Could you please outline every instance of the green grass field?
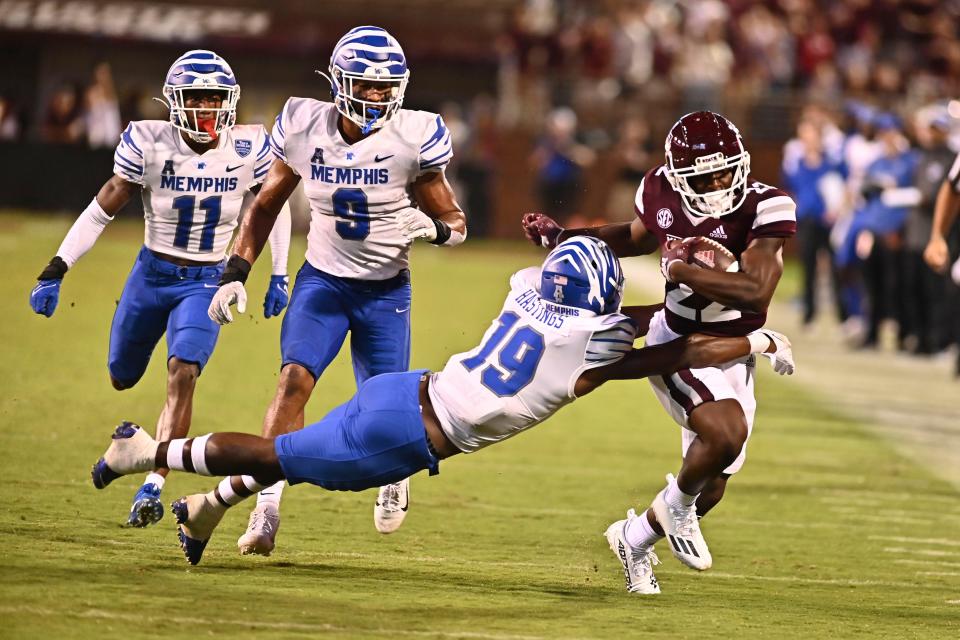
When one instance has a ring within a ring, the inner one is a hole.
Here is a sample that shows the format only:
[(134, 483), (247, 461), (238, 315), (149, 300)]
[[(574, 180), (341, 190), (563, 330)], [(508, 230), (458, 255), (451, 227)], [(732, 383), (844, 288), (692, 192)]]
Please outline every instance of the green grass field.
[[(398, 534), (382, 537), (372, 527), (373, 490), (357, 496), (298, 486), (286, 490), (278, 550), (271, 558), (239, 557), (234, 543), (247, 522), (245, 505), (228, 514), (198, 567), (188, 567), (179, 551), (172, 516), (146, 531), (121, 527), (139, 478), (122, 479), (101, 493), (91, 487), (88, 471), (121, 418), (153, 427), (164, 396), (164, 345), (135, 389), (119, 393), (110, 388), (105, 367), (110, 318), (142, 236), (142, 223), (115, 222), (65, 281), (59, 308), (52, 320), (33, 315), (26, 301), (36, 275), (57, 247), (71, 219), (7, 214), (0, 217), (3, 316), (0, 412), (0, 543), (0, 638), (146, 637), (371, 638), (395, 637), (493, 639), (654, 637), (805, 638), (960, 638), (960, 493), (835, 409), (831, 397), (804, 394), (800, 386), (761, 367), (757, 423), (746, 468), (732, 481), (727, 498), (703, 523), (715, 566), (703, 575), (684, 569), (661, 544), (660, 597), (628, 596), (618, 563), (606, 546), (602, 531), (631, 506), (646, 504), (679, 463), (679, 434), (644, 382), (612, 383), (524, 436), (486, 451), (445, 462), (440, 477), (415, 476), (410, 515)], [(511, 270), (539, 261), (541, 254), (520, 244), (471, 243), (451, 251), (420, 245), (414, 251), (413, 364), (439, 368), (449, 354), (472, 347), (499, 308)], [(230, 429), (257, 433), (277, 377), (279, 320), (265, 321), (259, 311), (267, 270), (259, 264), (249, 286), (252, 313), (222, 332), (217, 351), (198, 384), (193, 433)], [(354, 387), (348, 361), (341, 356), (322, 379), (308, 408), (308, 422), (349, 397)], [(166, 500), (211, 486), (213, 480), (174, 474), (165, 491)], [(302, 238), (291, 253), (291, 266), (300, 262)]]

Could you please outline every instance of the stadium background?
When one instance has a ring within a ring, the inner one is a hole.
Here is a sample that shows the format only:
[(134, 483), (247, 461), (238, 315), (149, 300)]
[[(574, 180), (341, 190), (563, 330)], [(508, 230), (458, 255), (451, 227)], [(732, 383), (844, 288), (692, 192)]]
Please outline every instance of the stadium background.
[[(710, 107), (728, 114), (745, 133), (756, 178), (779, 185), (783, 149), (812, 103), (842, 126), (855, 103), (896, 114), (906, 137), (915, 144), (914, 116), (942, 108), (953, 130), (959, 113), (960, 46), (957, 2), (884, 0), (732, 2), (506, 0), (167, 3), (0, 0), (0, 97), (0, 248), (4, 306), (0, 448), (11, 458), (0, 470), (0, 532), (8, 557), (0, 567), (4, 636), (166, 635), (533, 638), (730, 635), (746, 637), (956, 637), (960, 594), (960, 429), (951, 374), (956, 351), (918, 360), (898, 354), (894, 328), (876, 351), (852, 351), (842, 327), (829, 313), (803, 328), (798, 310), (799, 268), (790, 260), (771, 320), (795, 337), (800, 372), (795, 380), (778, 380), (761, 370), (759, 425), (748, 464), (728, 499), (704, 527), (721, 565), (703, 576), (684, 572), (668, 559), (658, 569), (665, 595), (654, 603), (627, 597), (600, 533), (623, 509), (655, 490), (676, 461), (676, 431), (642, 384), (612, 386), (503, 448), (446, 464), (441, 479), (415, 481), (410, 522), (398, 536), (378, 538), (369, 525), (369, 496), (333, 495), (301, 488), (289, 492), (278, 556), (264, 560), (235, 558), (233, 542), (246, 514), (231, 514), (199, 569), (183, 569), (168, 518), (147, 532), (121, 529), (124, 491), (95, 495), (84, 475), (111, 424), (122, 418), (154, 421), (164, 385), (161, 357), (134, 391), (110, 391), (103, 366), (110, 315), (143, 231), (134, 202), (68, 277), (58, 313), (48, 321), (29, 313), (27, 291), (74, 218), (111, 172), (110, 121), (166, 116), (153, 101), (169, 63), (186, 48), (210, 47), (229, 59), (242, 87), (238, 122), (270, 122), (288, 95), (325, 97), (325, 81), (312, 71), (326, 68), (331, 44), (349, 27), (370, 22), (390, 29), (405, 47), (413, 73), (405, 107), (441, 110), (456, 135), (454, 183), (469, 217), (471, 240), (450, 253), (417, 247), (415, 254), (414, 364), (438, 368), (447, 354), (473, 346), (498, 304), (509, 271), (538, 261), (542, 254), (518, 241), (520, 212), (545, 208), (567, 223), (629, 219), (638, 176), (659, 161), (663, 133), (687, 109)], [(223, 333), (215, 358), (198, 386), (194, 430), (257, 429), (275, 382), (277, 324), (253, 316)], [(314, 418), (352, 393), (348, 363), (341, 358), (322, 381), (307, 413)], [(632, 301), (654, 302), (661, 283), (652, 260), (631, 265)], [(558, 136), (579, 168), (550, 182), (550, 152)], [(175, 491), (194, 491), (208, 482), (177, 478)], [(303, 234), (291, 250), (291, 271), (303, 253)], [(258, 298), (265, 284), (256, 272), (250, 297)], [(302, 228), (307, 210), (295, 200)]]

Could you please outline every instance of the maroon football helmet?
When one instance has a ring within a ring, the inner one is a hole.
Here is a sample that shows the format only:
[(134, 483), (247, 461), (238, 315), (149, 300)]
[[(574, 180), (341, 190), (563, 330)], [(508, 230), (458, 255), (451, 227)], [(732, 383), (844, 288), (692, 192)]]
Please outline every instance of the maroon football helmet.
[[(666, 175), (672, 187), (680, 196), (684, 204), (693, 214), (717, 218), (735, 211), (742, 203), (746, 195), (747, 180), (750, 169), (750, 157), (744, 146), (739, 131), (729, 120), (718, 114), (708, 111), (699, 111), (685, 115), (673, 125), (665, 141)], [(733, 179), (729, 188), (699, 194), (690, 184), (689, 177), (709, 174), (727, 169), (733, 171)]]

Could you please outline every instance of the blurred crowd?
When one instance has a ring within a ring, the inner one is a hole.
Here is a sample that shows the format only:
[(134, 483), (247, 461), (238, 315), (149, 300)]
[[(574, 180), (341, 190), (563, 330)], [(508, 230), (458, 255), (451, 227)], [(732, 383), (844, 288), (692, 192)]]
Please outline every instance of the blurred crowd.
[(517, 7), (510, 26), (500, 43), (500, 96), (505, 120), (534, 123), (553, 106), (570, 106), (584, 116), (589, 111), (618, 115), (633, 102), (675, 104), (682, 113), (701, 108), (721, 110), (723, 103), (774, 100), (785, 94), (825, 102), (852, 96), (916, 106), (957, 93), (960, 76), (960, 1), (949, 0), (527, 0)]
[[(794, 138), (785, 145), (783, 156), (783, 184), (797, 202), (798, 231), (797, 246), (803, 273), (802, 313), (805, 325), (813, 322), (824, 299), (832, 296), (837, 317), (857, 348), (877, 348), (885, 322), (895, 331), (897, 350), (926, 357), (942, 352), (960, 340), (960, 259), (960, 229), (954, 228), (950, 242), (955, 266), (946, 273), (935, 273), (922, 258), (930, 238), (936, 198), (958, 154), (950, 144), (952, 119), (947, 106), (936, 104), (914, 111), (906, 118), (858, 101), (848, 101), (839, 119), (822, 106), (812, 105), (803, 110)], [(832, 293), (829, 297), (817, 291), (823, 283)]]
[(50, 144), (85, 145), (94, 149), (115, 147), (127, 122), (143, 118), (141, 92), (134, 91), (120, 99), (116, 90), (110, 65), (104, 61), (95, 66), (88, 82), (60, 82), (47, 88), (45, 104), (35, 120), (29, 105), (19, 105), (5, 96), (0, 96), (0, 141), (13, 141), (31, 139)]

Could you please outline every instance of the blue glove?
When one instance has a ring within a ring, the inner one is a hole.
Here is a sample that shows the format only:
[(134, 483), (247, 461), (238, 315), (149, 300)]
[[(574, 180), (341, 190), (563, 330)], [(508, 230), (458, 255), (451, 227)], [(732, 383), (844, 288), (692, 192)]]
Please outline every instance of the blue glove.
[(52, 316), (58, 304), (60, 287), (62, 283), (62, 278), (56, 279), (47, 279), (39, 280), (38, 283), (31, 292), (30, 297), (30, 304), (34, 312), (48, 317)]
[(288, 304), (289, 300), (288, 289), (288, 284), (289, 280), (288, 276), (271, 275), (270, 283), (264, 301), (264, 317), (268, 318), (279, 315)]

